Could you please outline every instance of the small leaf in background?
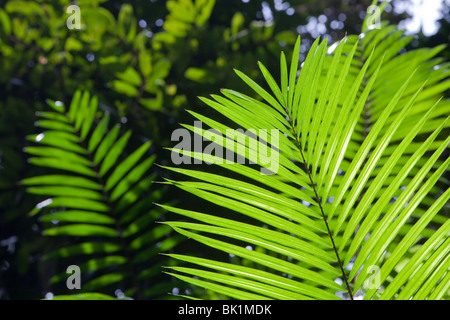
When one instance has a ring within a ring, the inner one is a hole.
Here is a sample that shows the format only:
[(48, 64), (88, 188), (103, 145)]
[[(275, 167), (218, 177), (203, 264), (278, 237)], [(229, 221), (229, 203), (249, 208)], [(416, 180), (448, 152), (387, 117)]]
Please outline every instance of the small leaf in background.
[(132, 5), (128, 4), (123, 4), (119, 12), (118, 21), (118, 32), (121, 37), (126, 39), (130, 42), (135, 38), (136, 34), (136, 30), (137, 26), (135, 17), (133, 15), (133, 9)]
[(126, 95), (129, 97), (136, 97), (138, 94), (138, 89), (134, 86), (126, 82), (118, 80), (113, 80), (115, 81), (112, 81), (110, 85), (111, 85), (112, 89), (118, 92)]
[(177, 20), (188, 23), (192, 23), (195, 21), (196, 9), (193, 4), (192, 0), (186, 0), (182, 1), (167, 1), (167, 2), (166, 6), (170, 13), (169, 16), (170, 19)]
[(75, 39), (71, 37), (66, 40), (65, 46), (65, 50), (68, 51), (79, 51), (83, 49), (83, 45), (80, 41)]
[(120, 79), (130, 83), (131, 84), (138, 87), (139, 86), (140, 86), (142, 82), (139, 74), (136, 70), (131, 67), (128, 67), (124, 72), (120, 72), (115, 75)]
[(190, 80), (200, 83), (212, 83), (214, 80), (213, 76), (207, 71), (207, 70), (199, 68), (191, 67), (187, 69), (185, 73), (185, 77)]
[(177, 86), (174, 84), (170, 84), (172, 85), (167, 85), (165, 89), (166, 94), (170, 96), (175, 96), (177, 92)]
[(171, 66), (171, 62), (167, 59), (163, 58), (163, 59), (158, 60), (153, 67), (152, 73), (150, 77), (151, 81), (155, 81), (158, 79), (165, 79), (169, 74)]
[(155, 111), (159, 110), (162, 108), (163, 100), (163, 95), (161, 91), (158, 91), (157, 96), (157, 97), (152, 99), (146, 98), (140, 99), (139, 102), (141, 104), (147, 108), (147, 109)]
[(86, 31), (92, 34), (96, 34), (100, 36), (105, 32), (112, 29), (116, 27), (115, 19), (111, 12), (105, 9), (100, 7), (96, 8), (88, 8), (83, 9), (82, 15), (82, 19), (84, 19), (86, 24)]
[[(54, 47), (55, 43), (53, 39), (46, 37), (41, 37), (36, 40), (36, 41), (40, 48), (41, 47), (44, 51), (48, 51), (50, 50)], [(66, 51), (70, 50), (66, 48), (65, 48)], [(73, 50), (73, 48), (69, 49), (72, 50)], [(71, 39), (70, 37), (68, 40)]]
[(283, 42), (289, 45), (291, 45), (295, 43), (298, 35), (291, 31), (283, 31), (276, 34), (275, 39), (280, 42)]
[(150, 51), (146, 50), (144, 49), (146, 48), (142, 48), (139, 53), (139, 66), (142, 73), (145, 77), (148, 77), (150, 74), (152, 70), (152, 57)]
[(177, 37), (185, 37), (190, 29), (190, 25), (184, 22), (172, 19), (169, 19), (164, 22), (164, 29), (170, 33)]
[(116, 25), (115, 19), (111, 12), (105, 9), (100, 7), (96, 8), (85, 7), (82, 11), (81, 18), (83, 24), (84, 22), (84, 29), (82, 33), (80, 33), (81, 38), (86, 42), (91, 44), (91, 49), (94, 51), (98, 51), (102, 49), (102, 38), (105, 33), (116, 28), (115, 23)]
[(19, 19), (18, 18), (14, 18), (13, 21), (13, 32), (16, 37), (20, 39), (21, 39), (25, 38), (26, 32), (26, 30), (28, 26), (27, 22)]
[(11, 23), (10, 19), (8, 15), (4, 10), (0, 8), (0, 23), (2, 26), (1, 30), (7, 35), (9, 35), (11, 32)]
[(6, 3), (5, 10), (10, 13), (20, 13), (26, 15), (35, 14), (43, 16), (43, 11), (41, 6), (37, 3), (33, 1), (10, 1)]
[(238, 12), (234, 14), (231, 21), (231, 33), (232, 35), (236, 35), (240, 30), (244, 24), (245, 20), (245, 19), (242, 13), (240, 12)]
[(152, 48), (155, 50), (161, 50), (163, 45), (164, 44), (168, 45), (172, 45), (175, 44), (176, 40), (176, 36), (168, 32), (160, 32), (162, 33), (158, 33), (153, 37)]
[(215, 4), (215, 0), (195, 0), (196, 10), (197, 8), (196, 25), (200, 27), (204, 25), (208, 20), (209, 19)]

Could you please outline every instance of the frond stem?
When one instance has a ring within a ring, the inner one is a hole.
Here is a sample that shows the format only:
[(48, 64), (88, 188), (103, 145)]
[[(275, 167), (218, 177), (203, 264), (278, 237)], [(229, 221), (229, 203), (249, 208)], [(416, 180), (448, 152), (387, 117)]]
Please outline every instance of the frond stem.
[(94, 162), (92, 155), (89, 151), (85, 141), (80, 141), (80, 146), (84, 149), (86, 156), (90, 162), (91, 166), (94, 170), (96, 174), (97, 183), (98, 182), (102, 189), (102, 193), (104, 200), (106, 204), (110, 210), (114, 219), (114, 224), (115, 228), (119, 235), (118, 240), (123, 249), (124, 255), (127, 260), (126, 265), (130, 272), (133, 285), (136, 289), (136, 295), (139, 300), (140, 296), (140, 286), (138, 285), (138, 281), (133, 263), (131, 261), (131, 255), (129, 251), (118, 222), (117, 216), (115, 212), (114, 207), (112, 203), (109, 195), (105, 188), (105, 183), (103, 179), (99, 174), (100, 171), (98, 166)]
[(303, 163), (305, 164), (306, 170), (308, 176), (315, 195), (315, 199), (319, 205), (322, 217), (326, 226), (328, 234), (330, 238), (332, 245), (334, 251), (344, 280), (351, 300), (353, 300), (353, 293), (348, 281), (346, 274), (336, 246), (334, 240), (332, 233), (329, 227), (328, 222), (321, 203), (321, 200), (318, 194), (317, 189), (313, 180), (312, 175), (307, 164), (304, 154), (302, 150), (301, 143), (298, 138), (294, 125), (290, 116), (289, 118), (289, 122), (295, 138), (296, 143), (301, 155)]

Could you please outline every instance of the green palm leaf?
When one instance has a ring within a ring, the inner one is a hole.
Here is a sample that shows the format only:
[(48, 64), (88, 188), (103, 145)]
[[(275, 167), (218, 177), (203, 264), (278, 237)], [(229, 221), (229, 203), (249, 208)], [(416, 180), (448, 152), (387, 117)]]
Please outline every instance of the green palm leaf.
[[(180, 215), (180, 221), (164, 222), (181, 234), (204, 245), (229, 254), (240, 263), (229, 263), (204, 257), (174, 254), (168, 256), (188, 263), (190, 267), (172, 267), (170, 273), (182, 280), (228, 297), (239, 299), (336, 299), (340, 298), (389, 299), (440, 299), (449, 297), (450, 254), (448, 212), (444, 209), (450, 196), (450, 190), (443, 178), (450, 161), (444, 154), (450, 139), (445, 133), (449, 126), (450, 101), (440, 99), (443, 92), (450, 87), (448, 65), (435, 56), (442, 48), (424, 49), (398, 54), (411, 41), (393, 26), (367, 31), (359, 37), (351, 35), (330, 48), (326, 41), (314, 43), (297, 77), (298, 57), (300, 38), (295, 44), (290, 69), (282, 52), (280, 87), (260, 61), (259, 65), (270, 92), (237, 69), (236, 73), (256, 94), (256, 98), (226, 89), (221, 90), (223, 95), (201, 100), (227, 118), (226, 124), (194, 112), (190, 113), (215, 131), (183, 125), (224, 150), (222, 155), (174, 147), (172, 152), (217, 165), (221, 173), (179, 168), (166, 168), (191, 179), (187, 181), (166, 181), (223, 209), (207, 213), (163, 205), (161, 207)], [(255, 165), (226, 162), (226, 149), (231, 151)], [(248, 132), (230, 135), (231, 121)], [(278, 156), (276, 160), (258, 152), (268, 147)], [(262, 168), (273, 168), (264, 176), (258, 169)], [(267, 160), (276, 161), (276, 166), (269, 166)]]
[[(46, 131), (28, 138), (38, 146), (29, 146), (24, 150), (33, 156), (29, 160), (34, 165), (46, 167), (46, 174), (22, 180), (29, 193), (48, 197), (33, 209), (32, 214), (38, 214), (46, 236), (59, 237), (56, 250), (48, 254), (47, 258), (64, 258), (65, 265), (79, 264), (83, 276), (82, 291), (106, 291), (110, 293), (121, 288), (127, 296), (157, 298), (165, 296), (167, 290), (160, 283), (174, 284), (168, 277), (162, 278), (153, 271), (155, 266), (166, 264), (158, 253), (172, 248), (180, 241), (181, 237), (172, 237), (170, 227), (153, 225), (154, 221), (160, 219), (164, 211), (152, 204), (162, 197), (162, 188), (152, 188), (155, 174), (148, 174), (155, 159), (148, 154), (151, 143), (147, 142), (127, 156), (126, 147), (132, 133), (128, 131), (121, 135), (119, 125), (108, 130), (109, 117), (107, 113), (99, 120), (97, 113), (97, 97), (91, 98), (87, 92), (76, 92), (66, 113), (63, 106), (50, 102), (56, 111), (39, 113), (44, 119), (35, 123)], [(62, 271), (50, 280), (55, 284), (65, 281), (69, 275)], [(89, 294), (81, 296), (95, 298)], [(151, 290), (159, 285), (160, 289)]]

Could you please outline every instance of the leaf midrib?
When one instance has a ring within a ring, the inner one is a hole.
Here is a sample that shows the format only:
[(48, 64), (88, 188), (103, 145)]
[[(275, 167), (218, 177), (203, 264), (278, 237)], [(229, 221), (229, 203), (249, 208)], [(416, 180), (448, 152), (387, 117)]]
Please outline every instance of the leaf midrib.
[(297, 134), (293, 123), (291, 117), (289, 117), (289, 123), (293, 132), (295, 138), (296, 144), (302, 158), (302, 161), (305, 165), (306, 171), (308, 176), (315, 195), (315, 200), (319, 205), (320, 211), (327, 230), (328, 235), (331, 241), (332, 246), (335, 254), (344, 280), (351, 300), (353, 300), (353, 293), (348, 281), (346, 274), (336, 246), (334, 240), (332, 233), (329, 227), (327, 219), (318, 194), (317, 189), (306, 161), (304, 154), (302, 150), (301, 143), (298, 139), (298, 135)]
[(113, 205), (108, 192), (106, 189), (106, 185), (101, 175), (99, 166), (95, 164), (94, 160), (94, 156), (89, 150), (85, 139), (84, 141), (81, 137), (80, 131), (76, 129), (74, 122), (70, 120), (70, 118), (66, 113), (66, 117), (68, 121), (74, 128), (74, 132), (79, 138), (79, 145), (84, 149), (86, 157), (90, 163), (92, 169), (96, 173), (96, 177), (97, 181), (101, 187), (103, 199), (109, 209), (111, 216), (114, 220), (114, 227), (118, 235), (119, 242), (123, 250), (125, 257), (127, 261), (126, 264), (128, 268), (132, 278), (133, 284), (136, 289), (137, 297), (138, 299), (140, 296), (140, 292), (138, 282), (136, 276), (135, 270), (126, 241), (123, 236)]

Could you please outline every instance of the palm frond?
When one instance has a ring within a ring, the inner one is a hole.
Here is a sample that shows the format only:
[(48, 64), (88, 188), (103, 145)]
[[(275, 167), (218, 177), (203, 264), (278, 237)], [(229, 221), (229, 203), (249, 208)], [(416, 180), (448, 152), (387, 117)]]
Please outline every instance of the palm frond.
[[(180, 237), (172, 237), (168, 226), (154, 224), (165, 212), (151, 203), (161, 199), (163, 189), (151, 187), (157, 175), (148, 173), (156, 157), (148, 155), (151, 142), (145, 142), (131, 154), (127, 154), (126, 147), (131, 136), (130, 130), (121, 135), (120, 126), (116, 125), (109, 130), (110, 115), (106, 113), (99, 120), (97, 98), (77, 91), (68, 110), (61, 103), (49, 102), (55, 111), (39, 113), (41, 119), (35, 124), (46, 131), (27, 138), (37, 145), (26, 147), (25, 151), (33, 156), (29, 160), (33, 165), (45, 167), (48, 174), (29, 178), (22, 181), (29, 193), (48, 197), (32, 210), (31, 215), (39, 214), (44, 236), (59, 237), (57, 249), (46, 256), (50, 258), (64, 258), (63, 270), (51, 279), (52, 283), (64, 282), (69, 275), (64, 272), (70, 262), (79, 264), (83, 277), (82, 292), (122, 289), (129, 297), (160, 297), (166, 294), (167, 288), (146, 292), (145, 288), (153, 288), (162, 281), (154, 267), (168, 262), (162, 261), (158, 253), (172, 248), (180, 241)], [(163, 281), (171, 285), (170, 279), (166, 277)]]
[[(236, 74), (258, 95), (257, 99), (229, 89), (221, 89), (223, 95), (200, 99), (247, 132), (234, 132), (230, 126), (194, 112), (189, 113), (214, 130), (199, 129), (189, 125), (183, 125), (224, 151), (222, 155), (176, 148), (171, 151), (216, 165), (221, 173), (179, 168), (166, 168), (192, 179), (188, 181), (167, 181), (174, 185), (222, 208), (214, 212), (204, 213), (165, 205), (161, 207), (180, 215), (180, 221), (165, 222), (182, 235), (240, 259), (242, 265), (177, 254), (168, 255), (191, 265), (187, 267), (173, 267), (171, 274), (183, 280), (229, 297), (239, 299), (322, 299), (354, 298), (375, 299), (439, 299), (448, 297), (450, 266), (450, 226), (446, 209), (450, 195), (449, 186), (443, 178), (450, 161), (444, 152), (450, 141), (446, 131), (449, 126), (450, 102), (440, 97), (450, 87), (448, 64), (435, 56), (443, 48), (423, 49), (400, 53), (411, 39), (392, 26), (368, 31), (360, 36), (349, 36), (330, 48), (326, 41), (314, 43), (297, 76), (300, 37), (294, 48), (289, 73), (284, 52), (281, 56), (280, 86), (261, 62), (259, 65), (270, 92), (237, 69)], [(254, 165), (226, 162), (225, 153), (228, 149)], [(269, 154), (277, 154), (276, 166), (268, 166)], [(262, 175), (259, 168), (266, 168), (269, 175)]]

